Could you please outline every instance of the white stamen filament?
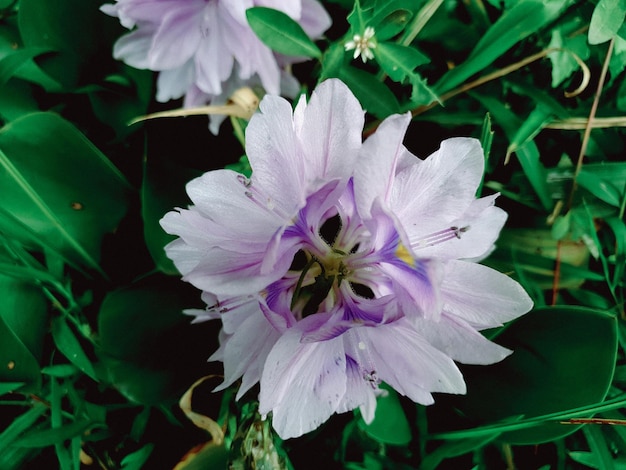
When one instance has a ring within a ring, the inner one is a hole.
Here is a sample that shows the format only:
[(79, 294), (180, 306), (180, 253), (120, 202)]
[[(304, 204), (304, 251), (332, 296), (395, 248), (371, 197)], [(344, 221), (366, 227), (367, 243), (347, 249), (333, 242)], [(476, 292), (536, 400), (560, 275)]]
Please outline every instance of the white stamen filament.
[(461, 239), (461, 234), (467, 232), (470, 228), (470, 226), (461, 227), (453, 226), (451, 227), (431, 234), (415, 242), (411, 242), (411, 247), (415, 249), (423, 248), (432, 246), (454, 239)]

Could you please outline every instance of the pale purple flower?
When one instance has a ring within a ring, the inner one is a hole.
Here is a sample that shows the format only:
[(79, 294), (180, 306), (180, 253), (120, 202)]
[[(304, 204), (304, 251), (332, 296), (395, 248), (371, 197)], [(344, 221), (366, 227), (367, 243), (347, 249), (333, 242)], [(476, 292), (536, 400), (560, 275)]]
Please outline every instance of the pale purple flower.
[(478, 331), (504, 324), (528, 311), (533, 303), (521, 287), (509, 277), (475, 262), (490, 253), (507, 216), (494, 203), (496, 195), (475, 199), (475, 193), (483, 175), (484, 155), (476, 139), (460, 138), (445, 140), (437, 152), (421, 161), (402, 145), (410, 114), (390, 116), (363, 144), (364, 111), (347, 87), (339, 80), (328, 80), (317, 86), (308, 103), (302, 97), (293, 111), (285, 99), (267, 95), (246, 129), (246, 149), (253, 172), (250, 179), (228, 170), (210, 171), (186, 185), (194, 206), (167, 213), (160, 223), (168, 233), (179, 236), (165, 249), (186, 280), (202, 290), (207, 310), (190, 311), (198, 321), (219, 318), (224, 322), (218, 351), (210, 358), (224, 362), (224, 389), (241, 379), (237, 399), (260, 382), (259, 412), (272, 416), (273, 427), (282, 438), (296, 437), (316, 428), (333, 414), (359, 408), (366, 421), (373, 419), (381, 380), (419, 404), (433, 404), (433, 392), (465, 394), (465, 383), (456, 363), (491, 364), (507, 356), (511, 352), (489, 341)]
[[(246, 9), (256, 6), (270, 7), (283, 12), (299, 23), (309, 36), (318, 39), (330, 25), (330, 17), (317, 0), (118, 0), (113, 4), (105, 4), (100, 8), (105, 14), (118, 17), (122, 25), (131, 30), (114, 44), (113, 56), (138, 69), (147, 69), (159, 72), (157, 83), (157, 101), (164, 102), (185, 96), (185, 106), (198, 106), (215, 101), (223, 102), (229, 97), (226, 93), (232, 89), (230, 82), (249, 84), (260, 83), (267, 93), (293, 96), (293, 84), (285, 75), (287, 66), (304, 59), (276, 54), (260, 41), (248, 24), (246, 17)], [(213, 125), (212, 130), (216, 133), (217, 126)]]

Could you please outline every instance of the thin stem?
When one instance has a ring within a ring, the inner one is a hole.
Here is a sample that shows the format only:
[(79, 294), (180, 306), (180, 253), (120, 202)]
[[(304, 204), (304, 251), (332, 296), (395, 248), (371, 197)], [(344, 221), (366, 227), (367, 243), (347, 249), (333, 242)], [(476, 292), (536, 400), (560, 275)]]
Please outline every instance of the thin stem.
[[(577, 179), (582, 169), (584, 157), (589, 141), (594, 119), (598, 108), (600, 98), (606, 78), (615, 40), (614, 36), (610, 41), (608, 47), (595, 94), (585, 128), (577, 161), (572, 183), (572, 187), (570, 191), (566, 208), (566, 213), (572, 209), (574, 197), (577, 187)], [(562, 241), (558, 239), (557, 246), (557, 256), (555, 262), (555, 275), (553, 280), (552, 297), (551, 305), (556, 305), (559, 290), (561, 258), (560, 253), (560, 249)]]

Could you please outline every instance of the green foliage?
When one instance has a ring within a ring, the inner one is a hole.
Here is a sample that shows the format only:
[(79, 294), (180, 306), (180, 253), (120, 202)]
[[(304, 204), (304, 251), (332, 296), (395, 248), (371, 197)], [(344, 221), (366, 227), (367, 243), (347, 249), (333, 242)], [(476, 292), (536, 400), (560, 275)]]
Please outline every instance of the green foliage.
[(276, 51), (286, 55), (300, 56), (320, 58), (321, 52), (311, 39), (309, 38), (300, 25), (283, 12), (269, 8), (263, 7), (254, 7), (246, 10), (246, 15), (250, 25), (259, 38), (271, 48)]
[[(573, 307), (555, 307), (538, 309), (519, 318), (496, 337), (495, 341), (513, 351), (512, 355), (503, 361), (492, 366), (468, 369), (464, 371), (469, 393), (459, 400), (457, 405), (464, 415), (473, 421), (491, 422), (517, 416), (528, 418), (576, 408), (586, 405), (600, 402), (605, 398), (612, 380), (616, 360), (617, 342), (617, 323), (614, 317), (603, 312)], [(526, 430), (504, 433), (497, 438), (511, 444), (537, 444), (554, 440), (574, 432), (576, 427), (550, 423)]]
[[(491, 366), (462, 366), (469, 393), (461, 397), (436, 396), (434, 407), (420, 407), (391, 390), (379, 399), (375, 420), (366, 425), (359, 413), (335, 416), (320, 430), (298, 439), (281, 442), (256, 410), (254, 389), (234, 403), (234, 388), (214, 394), (221, 370), (205, 362), (218, 345), (218, 329), (210, 323), (191, 326), (182, 311), (201, 304), (197, 290), (184, 283), (162, 249), (171, 239), (158, 224), (165, 212), (188, 204), (184, 183), (208, 170), (226, 167), (250, 175), (251, 167), (233, 132), (243, 141), (244, 118), (225, 124), (217, 137), (209, 133), (203, 116), (127, 125), (135, 117), (181, 105), (154, 101), (155, 73), (133, 68), (111, 58), (112, 46), (125, 29), (98, 9), (103, 2), (81, 0), (0, 0), (0, 417), (0, 468), (80, 468), (82, 457), (108, 469), (173, 468), (195, 445), (204, 444), (183, 469), (260, 464), (259, 455), (285, 468), (334, 467), (357, 469), (514, 468), (626, 468), (626, 320), (624, 286), (626, 278), (626, 138), (626, 33), (624, 0), (372, 0), (323, 2), (332, 14), (333, 26), (320, 40), (310, 40), (297, 22), (277, 10), (255, 6), (245, 12), (251, 28), (271, 50), (309, 60), (292, 68), (306, 92), (330, 76), (342, 79), (367, 111), (366, 136), (388, 115), (410, 111), (414, 117), (404, 144), (417, 155), (427, 155), (447, 136), (470, 135), (481, 139), (487, 164), (479, 194), (501, 193), (497, 202), (510, 216), (493, 252), (483, 263), (515, 277), (534, 298), (536, 310), (512, 323), (483, 334), (514, 351), (506, 360)], [(213, 443), (181, 413), (176, 401), (202, 375), (212, 379), (193, 402), (226, 431), (224, 443)], [(372, 60), (354, 59), (346, 43), (373, 27)], [(590, 115), (593, 127), (585, 133)]]

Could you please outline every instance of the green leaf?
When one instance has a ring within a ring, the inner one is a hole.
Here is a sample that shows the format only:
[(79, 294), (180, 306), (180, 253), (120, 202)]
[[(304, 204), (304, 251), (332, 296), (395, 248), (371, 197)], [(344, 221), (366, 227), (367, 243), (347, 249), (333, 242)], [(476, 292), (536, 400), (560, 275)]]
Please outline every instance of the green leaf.
[(122, 470), (140, 470), (148, 459), (154, 448), (154, 444), (151, 443), (144, 446), (140, 449), (132, 453), (127, 455), (123, 458), (121, 462), (122, 466)]
[(88, 419), (80, 419), (66, 425), (58, 427), (54, 427), (41, 430), (37, 429), (26, 433), (14, 442), (13, 445), (23, 447), (44, 447), (62, 443), (66, 440), (82, 434), (90, 428), (97, 424)]
[(387, 391), (386, 395), (382, 395), (377, 398), (376, 412), (373, 421), (367, 425), (361, 416), (359, 423), (360, 427), (373, 439), (381, 443), (400, 446), (407, 445), (411, 440), (411, 432), (409, 424), (397, 394), (394, 390), (382, 383), (381, 388)]
[(0, 395), (4, 395), (4, 394), (13, 392), (17, 390), (21, 387), (27, 384), (25, 383), (27, 382), (0, 382)]
[(381, 119), (399, 112), (399, 105), (396, 98), (388, 87), (376, 79), (374, 75), (351, 66), (346, 66), (339, 70), (338, 77), (350, 88), (366, 111)]
[(535, 33), (546, 24), (557, 17), (568, 0), (548, 1), (523, 0), (515, 3), (513, 7), (507, 10), (487, 31), (476, 45), (468, 58), (461, 64), (455, 67), (445, 74), (435, 86), (435, 91), (440, 95), (455, 88), (476, 73), (484, 70), (513, 46), (530, 35)]
[(600, 0), (595, 7), (590, 21), (588, 35), (588, 42), (593, 45), (600, 44), (610, 40), (618, 31), (624, 22), (626, 14), (626, 0)]
[(200, 176), (200, 172), (177, 165), (164, 158), (155, 155), (144, 159), (144, 175), (141, 190), (142, 216), (144, 225), (144, 238), (148, 249), (158, 269), (166, 274), (175, 275), (180, 275), (173, 263), (165, 254), (164, 246), (175, 238), (171, 235), (167, 234), (159, 224), (159, 220), (169, 211), (176, 207), (185, 207), (190, 203), (185, 191), (185, 184), (195, 177)]
[[(156, 405), (176, 398), (190, 379), (189, 372), (194, 369), (188, 364), (197, 364), (200, 368), (211, 351), (211, 345), (198, 337), (207, 335), (205, 328), (213, 328), (213, 325), (190, 325), (190, 317), (183, 315), (183, 309), (198, 307), (199, 295), (195, 288), (173, 277), (158, 275), (143, 280), (130, 286), (110, 292), (102, 302), (98, 317), (98, 327), (100, 342), (98, 353), (108, 372), (110, 382), (131, 401), (147, 405)], [(180, 364), (187, 364), (183, 369)]]
[[(15, 120), (0, 130), (0, 185), (3, 189), (3, 209), (32, 230), (48, 245), (63, 255), (66, 262), (78, 266), (84, 266), (103, 272), (99, 266), (101, 240), (105, 234), (113, 231), (126, 213), (130, 186), (124, 177), (99, 150), (69, 123), (54, 113), (34, 113)], [(12, 235), (19, 236), (21, 232)]]
[(493, 433), (492, 435), (480, 436), (479, 437), (456, 440), (444, 443), (426, 455), (417, 470), (437, 470), (445, 459), (451, 458), (463, 455), (485, 446), (498, 437), (498, 433)]
[(263, 7), (254, 7), (246, 10), (246, 16), (250, 26), (258, 37), (269, 47), (273, 50), (282, 54), (293, 56), (303, 56), (321, 59), (322, 54), (320, 50), (304, 31), (300, 25), (283, 12), (274, 9)]
[(554, 48), (563, 49), (550, 53), (548, 56), (552, 64), (552, 87), (555, 88), (561, 84), (575, 72), (579, 70), (580, 66), (575, 59), (572, 53), (576, 54), (581, 59), (585, 61), (589, 58), (590, 52), (585, 35), (575, 35), (571, 37), (566, 34), (560, 29), (554, 29), (552, 32), (552, 37), (548, 48)]
[(440, 102), (439, 97), (434, 92), (432, 88), (428, 86), (426, 80), (421, 77), (418, 73), (415, 73), (409, 78), (412, 86), (411, 101), (411, 106), (414, 107), (422, 105), (428, 105), (434, 102)]
[(430, 59), (412, 47), (402, 46), (397, 44), (385, 42), (379, 42), (375, 50), (375, 56), (377, 61), (385, 72), (393, 81), (401, 82), (413, 74), (414, 69), (420, 65), (428, 63)]
[(38, 392), (41, 382), (39, 361), (41, 356), (48, 318), (47, 303), (39, 289), (30, 283), (0, 274), (0, 382), (23, 382), (27, 384), (26, 390)]
[(576, 181), (579, 185), (587, 190), (599, 199), (615, 207), (620, 207), (621, 201), (621, 195), (619, 190), (614, 186), (610, 180), (601, 178), (583, 168), (577, 176)]
[(98, 382), (98, 377), (91, 361), (85, 352), (78, 339), (64, 318), (60, 317), (55, 317), (52, 323), (52, 334), (57, 347), (69, 361), (94, 380)]
[[(26, 47), (42, 47), (57, 51), (56, 54), (39, 61), (41, 68), (68, 90), (77, 85), (93, 57), (97, 54), (100, 47), (106, 47), (110, 51), (110, 44), (104, 45), (108, 38), (104, 34), (102, 25), (107, 17), (99, 11), (99, 2), (79, 0), (50, 1), (46, 0), (20, 0), (18, 13), (19, 31)], [(99, 63), (103, 57), (98, 57)]]
[[(372, 19), (372, 25), (375, 29), (376, 37), (379, 41), (384, 41), (392, 38), (402, 31), (407, 25), (412, 18), (413, 14), (410, 10), (401, 8), (392, 7), (393, 11), (389, 13), (386, 11), (382, 13), (377, 12)], [(380, 23), (377, 21), (379, 17), (383, 13), (387, 13), (386, 15)]]
[(507, 149), (507, 157), (511, 154), (518, 151), (522, 147), (532, 141), (537, 134), (543, 129), (545, 125), (553, 120), (554, 115), (552, 111), (543, 105), (539, 104), (528, 116), (510, 139), (509, 145)]
[(0, 434), (0, 468), (6, 468), (8, 467), (5, 456), (10, 445), (23, 433), (29, 429), (48, 411), (48, 407), (43, 403), (34, 401), (32, 407), (16, 418)]
[(34, 112), (39, 110), (39, 105), (33, 95), (33, 90), (32, 86), (25, 82), (17, 80), (11, 80), (0, 88), (0, 118), (6, 121), (12, 121), (26, 114)]
[(33, 58), (50, 51), (51, 50), (41, 47), (34, 47), (28, 48), (21, 49), (5, 57), (0, 60), (0, 87), (3, 87), (8, 80), (15, 75), (18, 70)]
[(320, 82), (328, 78), (334, 77), (338, 77), (341, 72), (341, 69), (346, 62), (346, 56), (344, 48), (341, 43), (333, 43), (324, 53), (322, 63), (322, 69), (319, 80)]
[[(540, 160), (539, 150), (532, 140), (517, 148), (516, 153), (518, 159), (526, 176), (537, 195), (544, 209), (549, 210), (552, 206), (552, 200), (547, 183), (547, 172)], [(502, 103), (493, 97), (476, 93), (472, 93), (487, 109), (493, 117), (496, 122), (501, 126), (509, 139), (512, 140), (522, 125), (522, 121), (516, 116)]]
[[(469, 394), (454, 401), (466, 416), (480, 422), (493, 422), (510, 417), (522, 415), (527, 418), (573, 409), (600, 402), (605, 398), (613, 376), (617, 346), (617, 325), (616, 318), (601, 311), (578, 307), (554, 307), (537, 309), (521, 317), (506, 328), (494, 339), (497, 343), (512, 350), (513, 354), (498, 364), (487, 366), (472, 366), (463, 368)], [(504, 433), (499, 439), (512, 444), (535, 444), (549, 441), (568, 435), (576, 430), (577, 426), (566, 426), (556, 423), (545, 423), (534, 428)]]
[(78, 368), (71, 364), (55, 364), (57, 365), (47, 366), (41, 369), (42, 374), (43, 374), (58, 378), (62, 378), (69, 377), (75, 375), (79, 372)]

